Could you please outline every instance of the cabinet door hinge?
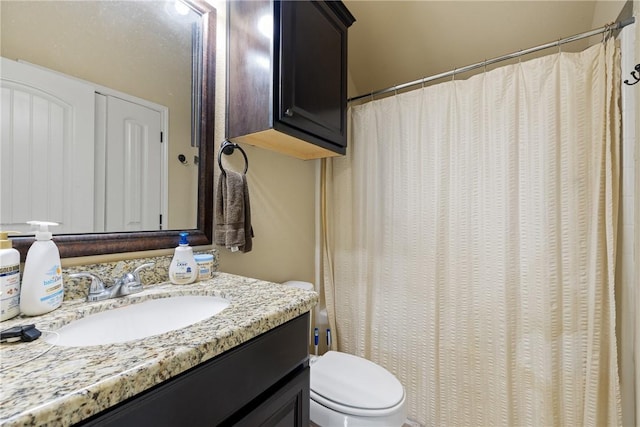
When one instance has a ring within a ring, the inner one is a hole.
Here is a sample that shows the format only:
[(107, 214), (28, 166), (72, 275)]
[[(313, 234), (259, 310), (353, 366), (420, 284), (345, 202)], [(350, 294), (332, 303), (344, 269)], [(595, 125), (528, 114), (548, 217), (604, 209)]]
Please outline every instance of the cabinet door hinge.
[(160, 143), (163, 143), (163, 132), (160, 132)]
[(159, 229), (162, 230), (163, 230), (163, 218), (161, 213), (159, 216)]

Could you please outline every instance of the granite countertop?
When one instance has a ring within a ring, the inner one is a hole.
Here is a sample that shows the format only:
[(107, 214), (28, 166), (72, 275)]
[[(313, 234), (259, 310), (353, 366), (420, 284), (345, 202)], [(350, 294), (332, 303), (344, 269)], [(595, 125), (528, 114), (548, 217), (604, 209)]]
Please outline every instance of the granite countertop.
[[(215, 316), (185, 328), (133, 342), (87, 347), (50, 346), (42, 337), (30, 343), (0, 343), (0, 426), (49, 426), (70, 425), (89, 417), (307, 312), (317, 303), (317, 293), (254, 279), (218, 272), (211, 280), (185, 285), (174, 285), (167, 283), (146, 286), (143, 292), (120, 298), (91, 303), (80, 299), (65, 301), (61, 308), (41, 316), (16, 318), (0, 323), (2, 330), (17, 325), (34, 323), (41, 331), (54, 330), (71, 321), (99, 311), (153, 298), (184, 295), (209, 295), (227, 298), (231, 301), (231, 305)], [(28, 360), (45, 351), (40, 357), (16, 367), (18, 363)]]

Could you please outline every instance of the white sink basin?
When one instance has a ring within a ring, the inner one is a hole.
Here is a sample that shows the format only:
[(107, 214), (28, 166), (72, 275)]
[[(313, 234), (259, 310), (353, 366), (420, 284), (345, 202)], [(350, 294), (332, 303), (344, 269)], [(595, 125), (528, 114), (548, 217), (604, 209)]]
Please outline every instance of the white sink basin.
[(223, 298), (211, 296), (179, 296), (150, 300), (93, 314), (69, 323), (56, 331), (59, 335), (52, 334), (45, 339), (48, 343), (61, 346), (76, 347), (118, 343), (133, 341), (179, 329), (209, 318), (217, 314), (229, 306), (230, 301)]

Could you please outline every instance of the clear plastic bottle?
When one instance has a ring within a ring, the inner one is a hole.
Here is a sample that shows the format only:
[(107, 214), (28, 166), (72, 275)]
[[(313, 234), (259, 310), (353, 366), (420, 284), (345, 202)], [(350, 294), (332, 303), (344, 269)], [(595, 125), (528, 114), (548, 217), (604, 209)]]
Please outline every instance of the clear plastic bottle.
[(18, 251), (12, 247), (12, 241), (8, 239), (8, 232), (0, 231), (0, 321), (7, 320), (16, 316), (20, 313), (19, 300), (20, 302), (20, 255)]
[(40, 221), (30, 221), (27, 223), (40, 229), (35, 232), (35, 241), (29, 249), (25, 262), (20, 298), (20, 310), (24, 315), (31, 316), (44, 314), (58, 308), (62, 304), (64, 293), (61, 264), (59, 251), (52, 239), (52, 233), (48, 231), (48, 226), (57, 226), (57, 223)]
[(169, 278), (171, 283), (180, 285), (193, 283), (196, 279), (198, 274), (198, 269), (196, 261), (195, 261), (192, 248), (188, 245), (188, 241), (187, 239), (188, 233), (181, 231), (180, 236), (179, 246), (175, 249), (173, 258), (169, 268)]

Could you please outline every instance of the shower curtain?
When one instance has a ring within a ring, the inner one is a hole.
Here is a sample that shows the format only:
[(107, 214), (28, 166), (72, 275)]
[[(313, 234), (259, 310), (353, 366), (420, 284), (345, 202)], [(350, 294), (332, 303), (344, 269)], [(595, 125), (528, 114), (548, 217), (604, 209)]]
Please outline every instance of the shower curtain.
[(615, 329), (614, 282), (619, 170), (619, 53), (612, 39), (579, 53), (564, 52), (503, 67), (460, 81), (451, 81), (353, 107), (350, 111), (351, 140), (347, 156), (323, 163), (323, 285), (336, 349), (371, 359), (395, 374), (406, 388), (409, 418), (427, 426), (620, 426), (621, 420)]

